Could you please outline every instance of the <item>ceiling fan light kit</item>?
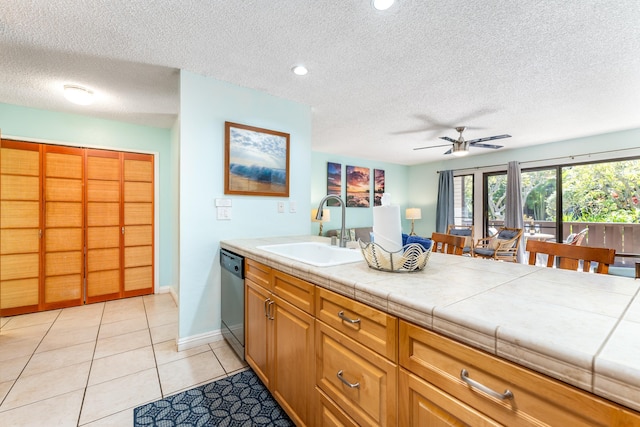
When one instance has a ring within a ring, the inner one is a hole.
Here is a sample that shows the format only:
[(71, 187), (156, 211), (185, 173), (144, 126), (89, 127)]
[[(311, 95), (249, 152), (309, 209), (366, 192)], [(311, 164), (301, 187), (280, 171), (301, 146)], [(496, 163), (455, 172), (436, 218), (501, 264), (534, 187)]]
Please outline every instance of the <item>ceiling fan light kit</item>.
[[(470, 147), (480, 148), (497, 149), (504, 147), (500, 145), (486, 144), (482, 142), (512, 137), (511, 135), (505, 134), (475, 139), (467, 141), (463, 138), (462, 134), (467, 127), (459, 126), (454, 129), (460, 134), (457, 140), (447, 137), (441, 137), (439, 138), (452, 143), (451, 149), (443, 154), (452, 154), (455, 156), (464, 156), (468, 154)], [(415, 150), (440, 147), (443, 145), (438, 145), (432, 146), (413, 148)]]

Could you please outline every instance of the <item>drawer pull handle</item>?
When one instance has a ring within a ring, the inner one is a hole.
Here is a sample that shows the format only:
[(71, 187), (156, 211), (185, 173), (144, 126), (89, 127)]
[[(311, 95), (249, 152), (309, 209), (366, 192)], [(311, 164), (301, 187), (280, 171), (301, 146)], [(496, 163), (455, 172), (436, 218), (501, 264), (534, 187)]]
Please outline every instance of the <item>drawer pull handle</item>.
[(357, 324), (361, 322), (361, 319), (351, 319), (344, 315), (344, 311), (340, 311), (338, 314), (339, 318), (340, 318), (345, 321), (352, 324)]
[(514, 397), (513, 393), (507, 389), (501, 394), (482, 384), (469, 378), (469, 374), (466, 369), (462, 369), (460, 375), (461, 378), (465, 383), (474, 388), (476, 388), (489, 395), (500, 400), (513, 399)]
[(359, 382), (355, 383), (351, 383), (346, 380), (342, 375), (343, 375), (343, 370), (341, 370), (337, 372), (337, 376), (340, 381), (346, 385), (351, 388), (358, 388), (360, 387), (360, 383)]
[(264, 302), (264, 309), (265, 317), (267, 318), (271, 317), (269, 315), (268, 309), (269, 309), (270, 298), (266, 298)]

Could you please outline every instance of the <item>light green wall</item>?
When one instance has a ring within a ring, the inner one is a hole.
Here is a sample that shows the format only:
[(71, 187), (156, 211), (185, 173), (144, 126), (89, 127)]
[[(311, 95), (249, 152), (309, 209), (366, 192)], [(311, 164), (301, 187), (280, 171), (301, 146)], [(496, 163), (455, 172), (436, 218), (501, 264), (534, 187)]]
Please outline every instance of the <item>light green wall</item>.
[[(253, 90), (236, 86), (182, 70), (181, 83), (179, 156), (180, 180), (179, 236), (180, 240), (179, 342), (220, 329), (220, 283), (219, 240), (235, 238), (309, 234), (311, 147), (311, 111), (309, 107)], [(290, 198), (278, 197), (224, 195), (224, 121), (229, 121), (282, 132), (290, 133)], [(215, 199), (224, 197), (232, 200), (232, 220), (216, 220)], [(286, 213), (277, 213), (277, 201), (284, 201)], [(290, 201), (297, 203), (297, 213), (289, 212)]]
[[(371, 227), (373, 223), (373, 179), (374, 169), (380, 169), (385, 171), (385, 192), (391, 193), (392, 203), (400, 206), (403, 213), (402, 225), (403, 231), (408, 233), (410, 229), (410, 222), (404, 219), (404, 209), (410, 207), (409, 186), (408, 177), (409, 167), (407, 166), (324, 153), (313, 151), (312, 156), (312, 163), (311, 174), (312, 178), (311, 189), (311, 205), (312, 209), (318, 208), (318, 204), (327, 193), (327, 162), (338, 163), (342, 165), (342, 190), (341, 197), (346, 200), (346, 165), (370, 168), (371, 179), (371, 202), (369, 208), (350, 207), (346, 209), (346, 217), (345, 224), (347, 228), (362, 227)], [(323, 225), (323, 232), (332, 229), (339, 229), (341, 225), (341, 207), (330, 207), (331, 213), (331, 220)], [(311, 223), (311, 233), (317, 235), (319, 230), (319, 223)], [(310, 210), (307, 216), (311, 217)]]
[[(509, 161), (516, 161), (521, 162), (521, 168), (533, 167), (620, 158), (640, 155), (640, 129), (629, 130), (562, 141), (518, 149), (492, 151), (487, 154), (471, 156), (413, 166), (409, 170), (409, 189), (411, 202), (423, 209), (423, 219), (420, 223), (416, 222), (416, 233), (423, 235), (430, 235), (435, 229), (435, 216), (437, 200), (438, 176), (437, 171), (450, 169), (455, 170), (465, 169), (469, 173), (476, 173), (476, 180), (481, 180), (481, 172), (488, 170), (506, 170), (506, 166)], [(477, 212), (481, 214), (482, 204), (477, 198), (475, 204)], [(476, 183), (476, 193), (479, 187), (479, 183)]]
[(171, 214), (170, 135), (169, 129), (142, 126), (72, 114), (48, 111), (0, 103), (0, 127), (3, 138), (14, 138), (30, 141), (72, 145), (85, 147), (157, 153), (156, 161), (159, 161), (159, 197), (156, 201), (159, 211), (159, 241), (157, 245), (159, 249), (159, 287), (172, 285), (171, 250), (172, 245)]

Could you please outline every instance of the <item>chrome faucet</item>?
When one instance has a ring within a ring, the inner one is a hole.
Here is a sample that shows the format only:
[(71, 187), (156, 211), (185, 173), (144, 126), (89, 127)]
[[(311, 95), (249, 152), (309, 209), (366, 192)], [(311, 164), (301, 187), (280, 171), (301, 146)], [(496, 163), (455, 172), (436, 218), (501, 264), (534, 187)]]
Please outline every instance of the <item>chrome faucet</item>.
[(325, 202), (330, 199), (334, 199), (338, 201), (341, 206), (341, 225), (340, 240), (339, 247), (346, 247), (346, 242), (345, 219), (346, 215), (345, 204), (343, 200), (339, 196), (335, 195), (328, 195), (323, 198), (319, 204), (316, 217), (318, 221), (322, 220), (323, 214), (323, 210), (322, 208)]

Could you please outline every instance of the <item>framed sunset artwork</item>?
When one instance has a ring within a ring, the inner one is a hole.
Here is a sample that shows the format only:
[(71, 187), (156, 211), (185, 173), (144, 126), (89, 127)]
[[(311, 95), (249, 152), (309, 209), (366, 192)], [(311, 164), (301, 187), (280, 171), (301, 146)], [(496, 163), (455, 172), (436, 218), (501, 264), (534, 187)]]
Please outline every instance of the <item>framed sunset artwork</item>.
[(347, 188), (346, 192), (347, 196), (346, 205), (348, 207), (370, 207), (370, 168), (351, 166), (346, 166), (346, 182)]

